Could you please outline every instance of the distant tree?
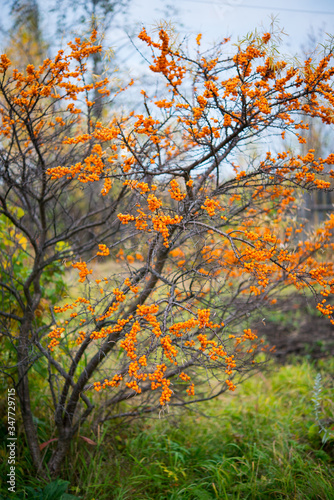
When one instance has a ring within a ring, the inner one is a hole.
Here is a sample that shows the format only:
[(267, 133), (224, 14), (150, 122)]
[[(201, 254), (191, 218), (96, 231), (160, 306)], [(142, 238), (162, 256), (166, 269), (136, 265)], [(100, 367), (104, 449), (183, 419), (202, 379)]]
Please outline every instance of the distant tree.
[[(89, 40), (70, 43), (68, 53), (59, 52), (53, 60), (47, 59), (39, 69), (29, 64), (24, 73), (11, 69), (7, 55), (1, 55), (1, 112), (0, 215), (10, 228), (8, 254), (0, 259), (1, 336), (16, 356), (7, 358), (1, 370), (13, 379), (17, 389), (27, 441), (36, 468), (57, 474), (74, 435), (91, 413), (100, 389), (109, 393), (95, 415), (98, 422), (121, 416), (133, 416), (216, 397), (227, 389), (233, 391), (238, 383), (259, 367), (255, 354), (265, 348), (250, 325), (253, 312), (268, 307), (284, 289), (311, 290), (318, 299), (317, 308), (334, 323), (330, 297), (334, 290), (332, 257), (334, 216), (329, 217), (317, 232), (297, 241), (304, 229), (296, 218), (296, 194), (305, 189), (329, 190), (330, 184), (323, 177), (325, 165), (334, 164), (334, 153), (319, 159), (311, 149), (304, 155), (295, 155), (290, 151), (268, 152), (243, 168), (235, 160), (245, 144), (277, 134), (296, 134), (303, 144), (307, 118), (317, 116), (325, 125), (333, 124), (332, 55), (327, 53), (315, 68), (308, 59), (301, 67), (292, 67), (282, 60), (270, 57), (271, 34), (252, 34), (233, 48), (234, 56), (227, 55), (227, 39), (211, 52), (200, 53), (201, 35), (197, 36), (198, 53), (188, 55), (162, 29), (156, 42), (143, 30), (139, 37), (153, 51), (152, 71), (166, 80), (166, 98), (156, 99), (148, 89), (142, 91), (145, 111), (110, 117), (105, 123), (91, 119), (92, 95), (96, 90), (103, 96), (108, 95), (107, 80), (86, 84), (87, 59), (102, 48), (96, 44), (96, 31)], [(34, 417), (39, 410), (32, 405), (35, 395), (31, 390), (32, 369), (37, 362), (46, 366), (45, 395), (54, 412), (57, 442), (49, 462), (43, 465)], [(56, 308), (47, 296), (54, 285), (45, 278), (67, 263), (79, 272), (80, 289), (66, 302), (60, 297)], [(110, 270), (93, 278), (92, 260), (107, 262)], [(18, 274), (14, 263), (24, 254), (26, 273)]]
[(40, 11), (38, 2), (35, 0), (17, 0), (12, 3), (11, 12), (11, 27), (5, 37), (6, 51), (8, 56), (18, 69), (23, 69), (29, 64), (40, 65), (47, 56), (48, 44), (42, 32)]

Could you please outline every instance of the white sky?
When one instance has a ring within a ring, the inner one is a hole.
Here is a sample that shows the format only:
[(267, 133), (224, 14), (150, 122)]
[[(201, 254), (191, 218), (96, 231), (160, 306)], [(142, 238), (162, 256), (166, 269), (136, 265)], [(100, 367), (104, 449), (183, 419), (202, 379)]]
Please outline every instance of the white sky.
[[(270, 15), (276, 16), (279, 24), (289, 36), (286, 40), (286, 46), (290, 46), (290, 50), (298, 51), (301, 45), (307, 41), (307, 34), (312, 28), (317, 35), (319, 30), (323, 33), (334, 33), (334, 0), (328, 0), (282, 0), (168, 0), (133, 0), (128, 17), (135, 22), (147, 26), (164, 18), (183, 24), (182, 32), (203, 33), (203, 38), (213, 42), (231, 35), (236, 38), (243, 35), (261, 25), (270, 26)], [(177, 13), (173, 13), (176, 8)]]

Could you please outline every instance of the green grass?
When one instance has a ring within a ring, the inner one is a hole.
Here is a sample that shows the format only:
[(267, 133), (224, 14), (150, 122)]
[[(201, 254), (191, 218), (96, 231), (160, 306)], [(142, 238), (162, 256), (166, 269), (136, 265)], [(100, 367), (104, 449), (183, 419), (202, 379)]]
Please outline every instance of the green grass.
[[(334, 417), (333, 387), (334, 361), (320, 362), (318, 368), (306, 361), (295, 361), (268, 374), (256, 376), (244, 382), (235, 393), (229, 393), (212, 402), (201, 404), (192, 410), (179, 414), (172, 410), (164, 416), (128, 423), (106, 424), (98, 437), (93, 435), (88, 426), (79, 432), (99, 442), (97, 447), (89, 446), (79, 438), (74, 442), (61, 478), (70, 481), (70, 493), (86, 500), (166, 500), (265, 499), (330, 500), (334, 498), (334, 448), (332, 439), (323, 447), (318, 431), (314, 429), (315, 417), (312, 399), (315, 376), (319, 369), (322, 373), (323, 387), (321, 395), (323, 417)], [(41, 486), (37, 479), (27, 478), (20, 485)], [(20, 467), (29, 472), (28, 458)]]

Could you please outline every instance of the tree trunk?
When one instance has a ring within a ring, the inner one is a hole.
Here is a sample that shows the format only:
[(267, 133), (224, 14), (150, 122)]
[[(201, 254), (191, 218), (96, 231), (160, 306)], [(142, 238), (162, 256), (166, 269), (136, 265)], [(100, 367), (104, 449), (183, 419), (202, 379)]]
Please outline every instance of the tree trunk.
[(43, 468), (41, 455), (38, 440), (37, 430), (33, 420), (33, 413), (31, 407), (29, 384), (28, 380), (29, 362), (29, 329), (26, 324), (23, 324), (21, 330), (18, 346), (17, 354), (18, 366), (18, 378), (17, 391), (19, 399), (22, 418), (26, 437), (29, 449), (32, 457), (33, 463), (37, 471), (43, 473)]
[(59, 474), (61, 466), (68, 452), (73, 435), (72, 434), (71, 429), (64, 429), (59, 437), (57, 444), (57, 448), (54, 451), (48, 464), (48, 469), (51, 477), (55, 477)]

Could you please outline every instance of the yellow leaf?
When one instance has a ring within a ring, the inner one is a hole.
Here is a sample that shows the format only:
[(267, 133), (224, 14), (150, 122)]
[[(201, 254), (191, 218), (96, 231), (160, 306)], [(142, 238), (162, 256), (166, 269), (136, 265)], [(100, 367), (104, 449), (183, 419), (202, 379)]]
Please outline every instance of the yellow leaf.
[(27, 247), (27, 240), (23, 235), (19, 240), (18, 242), (25, 251)]

